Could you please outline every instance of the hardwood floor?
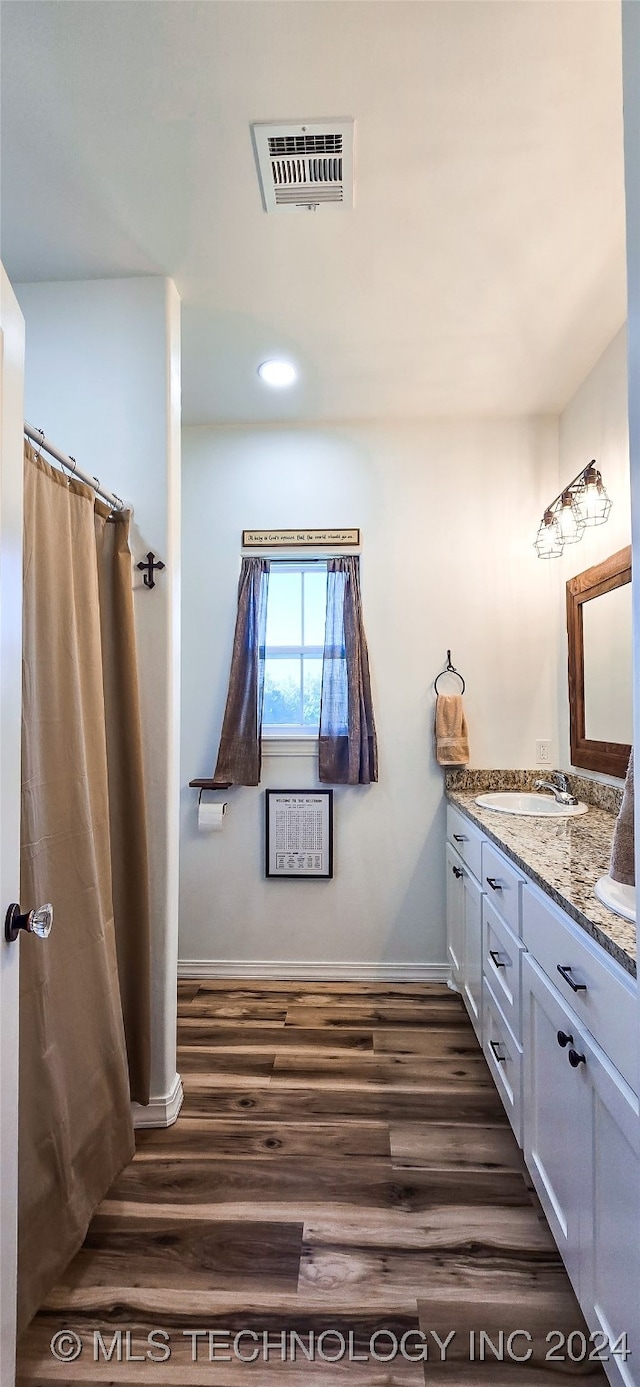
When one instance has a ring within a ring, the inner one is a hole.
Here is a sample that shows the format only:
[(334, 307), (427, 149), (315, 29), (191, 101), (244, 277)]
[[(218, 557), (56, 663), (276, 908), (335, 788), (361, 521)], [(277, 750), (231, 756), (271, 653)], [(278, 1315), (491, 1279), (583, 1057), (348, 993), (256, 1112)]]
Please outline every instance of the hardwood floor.
[[(402, 1387), (441, 1381), (444, 1387), (547, 1387), (569, 1376), (588, 1377), (600, 1387), (607, 1382), (598, 1363), (545, 1362), (549, 1332), (587, 1331), (461, 1001), (443, 985), (410, 985), (193, 982), (179, 983), (179, 1060), (186, 1100), (175, 1126), (138, 1133), (136, 1156), (97, 1211), (84, 1245), (19, 1345), (18, 1384), (133, 1384), (238, 1387), (301, 1387), (312, 1379), (321, 1387)], [(73, 1361), (58, 1361), (50, 1348), (53, 1335), (71, 1332), (79, 1338), (57, 1341), (58, 1353), (83, 1350)]]

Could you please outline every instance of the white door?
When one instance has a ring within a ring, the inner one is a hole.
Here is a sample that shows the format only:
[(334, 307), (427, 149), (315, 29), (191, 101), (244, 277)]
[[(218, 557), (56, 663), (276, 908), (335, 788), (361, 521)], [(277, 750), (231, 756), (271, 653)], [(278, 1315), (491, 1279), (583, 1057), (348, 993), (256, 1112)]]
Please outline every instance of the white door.
[(21, 724), (22, 529), (24, 321), (4, 269), (0, 266), (0, 705), (0, 1195), (0, 1385), (10, 1387), (15, 1378), (17, 1182), (18, 1047), (18, 975), (19, 943), (5, 943), (4, 920), (8, 905), (19, 901), (20, 759)]

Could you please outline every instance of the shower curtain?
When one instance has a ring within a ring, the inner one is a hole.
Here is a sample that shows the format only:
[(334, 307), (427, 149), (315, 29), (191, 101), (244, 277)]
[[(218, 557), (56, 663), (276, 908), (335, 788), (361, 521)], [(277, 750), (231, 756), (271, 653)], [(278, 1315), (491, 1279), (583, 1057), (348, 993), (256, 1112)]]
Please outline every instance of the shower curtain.
[[(24, 909), (51, 900), (55, 920), (50, 939), (21, 938), (18, 1312), (20, 1328), (26, 1325), (82, 1242), (95, 1207), (133, 1153), (129, 1068), (138, 1094), (148, 1086), (148, 939), (147, 868), (144, 832), (130, 810), (143, 811), (131, 597), (131, 571), (126, 518), (110, 521), (89, 487), (65, 477), (25, 447), (23, 702), (23, 760), (21, 900)], [(122, 998), (131, 1030), (127, 1056)], [(139, 996), (141, 1016), (131, 1018), (132, 997)], [(128, 900), (127, 882), (137, 888)]]

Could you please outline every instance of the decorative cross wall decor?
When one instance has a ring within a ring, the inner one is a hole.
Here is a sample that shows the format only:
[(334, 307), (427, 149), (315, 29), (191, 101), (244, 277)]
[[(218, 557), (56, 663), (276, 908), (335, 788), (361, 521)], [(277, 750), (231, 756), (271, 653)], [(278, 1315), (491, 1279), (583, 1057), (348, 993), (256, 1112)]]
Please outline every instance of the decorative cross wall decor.
[(137, 568), (144, 572), (144, 585), (151, 589), (155, 586), (154, 570), (164, 570), (165, 564), (160, 560), (156, 560), (155, 556), (152, 551), (148, 551), (145, 561), (141, 561), (137, 564)]

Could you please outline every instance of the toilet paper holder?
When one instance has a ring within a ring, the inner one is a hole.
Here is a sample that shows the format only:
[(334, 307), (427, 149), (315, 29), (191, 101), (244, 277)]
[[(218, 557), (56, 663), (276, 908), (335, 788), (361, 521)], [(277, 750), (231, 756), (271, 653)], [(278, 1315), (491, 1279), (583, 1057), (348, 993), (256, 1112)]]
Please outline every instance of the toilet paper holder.
[(197, 812), (198, 827), (202, 831), (207, 832), (221, 829), (228, 806), (225, 799), (222, 803), (219, 798), (213, 801), (201, 801), (204, 790), (223, 790), (229, 787), (210, 780), (203, 779), (190, 782), (190, 787), (199, 789)]
[(201, 803), (203, 790), (225, 790), (231, 787), (231, 782), (223, 783), (216, 782), (212, 779), (200, 778), (202, 779), (194, 779), (189, 782), (189, 788), (199, 788), (199, 793), (198, 804)]

